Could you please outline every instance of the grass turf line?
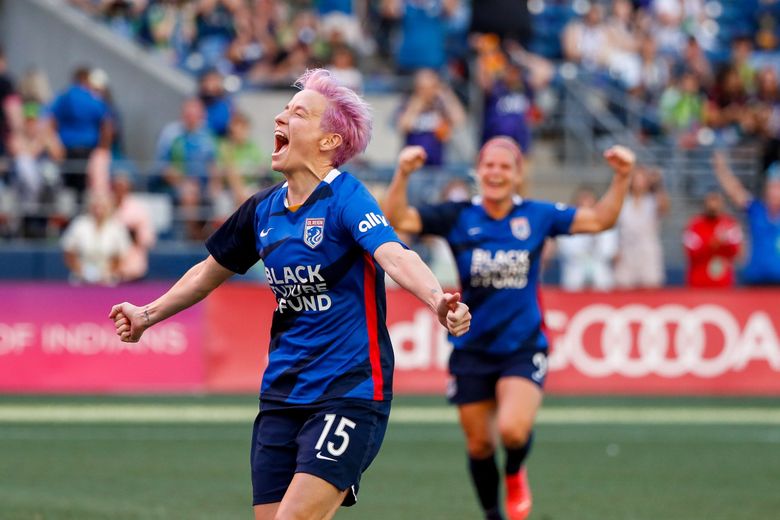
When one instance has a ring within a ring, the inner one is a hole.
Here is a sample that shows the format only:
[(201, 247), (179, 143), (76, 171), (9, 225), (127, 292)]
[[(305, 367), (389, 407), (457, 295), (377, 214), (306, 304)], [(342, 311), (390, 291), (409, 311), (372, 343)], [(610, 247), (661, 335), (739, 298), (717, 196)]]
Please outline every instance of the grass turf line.
[[(170, 518), (215, 519), (251, 518), (249, 503), (248, 449), (251, 421), (222, 423), (0, 423), (0, 519), (166, 519)], [(597, 424), (541, 422), (529, 466), (535, 497), (534, 520), (755, 519), (774, 518), (780, 508), (776, 485), (780, 481), (779, 430), (772, 424)], [(420, 423), (397, 421), (391, 423), (382, 452), (364, 477), (358, 506), (341, 512), (336, 518), (348, 520), (432, 519), (463, 520), (480, 518), (469, 483), (461, 434), (456, 425), (448, 422)], [(688, 400), (636, 400), (637, 412), (661, 408), (696, 410)], [(215, 410), (228, 405), (251, 409), (253, 400), (216, 399), (182, 400)], [(544, 410), (575, 413), (577, 401), (568, 399), (561, 405), (551, 398)], [(632, 401), (614, 401), (599, 407), (590, 398), (579, 401), (582, 407), (621, 410)], [(399, 399), (395, 410), (423, 406), (434, 401)], [(64, 405), (74, 400), (38, 399), (36, 405)], [(115, 405), (117, 400), (96, 398), (94, 403)], [(749, 407), (771, 412), (773, 407), (753, 403)], [(731, 400), (726, 407), (737, 408), (738, 402)], [(164, 403), (175, 404), (177, 399), (165, 398)], [(718, 409), (710, 401), (706, 409)]]

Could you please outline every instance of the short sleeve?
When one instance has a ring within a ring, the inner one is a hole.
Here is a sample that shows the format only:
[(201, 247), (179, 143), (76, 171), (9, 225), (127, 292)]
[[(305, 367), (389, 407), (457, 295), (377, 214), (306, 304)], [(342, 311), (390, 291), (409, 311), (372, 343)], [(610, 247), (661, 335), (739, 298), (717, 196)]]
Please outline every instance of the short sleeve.
[(418, 212), (420, 216), (422, 225), (421, 234), (431, 234), (446, 237), (457, 222), (460, 213), (466, 205), (466, 203), (460, 202), (446, 202), (441, 204), (420, 206)]
[(244, 274), (260, 259), (256, 244), (255, 229), (255, 218), (257, 206), (264, 192), (260, 192), (243, 203), (206, 241), (206, 247), (209, 252), (220, 265), (236, 273)]
[(548, 236), (555, 237), (555, 236), (569, 234), (576, 212), (576, 208), (567, 205), (562, 203), (544, 203), (546, 219), (549, 223), (549, 227)]
[(377, 202), (364, 186), (360, 184), (344, 206), (342, 212), (342, 223), (361, 248), (373, 255), (377, 248), (388, 242), (396, 242), (404, 245), (382, 213)]

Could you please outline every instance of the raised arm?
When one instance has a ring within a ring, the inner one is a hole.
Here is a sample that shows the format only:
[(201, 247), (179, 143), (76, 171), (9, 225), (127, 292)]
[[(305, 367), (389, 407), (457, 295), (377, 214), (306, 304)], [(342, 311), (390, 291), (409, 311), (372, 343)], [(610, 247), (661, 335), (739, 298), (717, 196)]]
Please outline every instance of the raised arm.
[(715, 151), (712, 157), (712, 161), (715, 175), (721, 187), (734, 205), (741, 209), (746, 208), (751, 198), (750, 194), (734, 174), (729, 165), (725, 153), (721, 151)]
[(413, 94), (409, 99), (399, 117), (397, 124), (399, 130), (404, 133), (410, 133), (414, 127), (415, 122), (425, 107), (425, 105), (421, 97)]
[(467, 306), (460, 302), (460, 294), (444, 293), (438, 281), (428, 267), (415, 252), (406, 249), (397, 242), (387, 242), (375, 250), (374, 257), (390, 277), (402, 287), (413, 294), (430, 308), (437, 316), (440, 322), (453, 336), (460, 336), (466, 333), (470, 326), (471, 315)]
[(613, 227), (620, 213), (624, 199), (628, 189), (630, 175), (635, 163), (635, 155), (630, 149), (620, 146), (613, 146), (604, 153), (605, 159), (614, 172), (612, 181), (607, 191), (593, 208), (578, 208), (570, 229), (570, 233), (596, 233)]
[(459, 127), (466, 121), (466, 113), (461, 103), (453, 91), (445, 84), (444, 84), (439, 95), (441, 101), (448, 119), (453, 127)]
[(381, 206), (383, 212), (391, 226), (400, 232), (416, 234), (422, 232), (422, 222), (418, 210), (408, 205), (407, 195), (408, 181), (410, 175), (424, 164), (427, 156), (425, 150), (419, 146), (408, 146), (403, 149), (399, 155), (399, 161), (395, 173)]
[(220, 265), (212, 256), (208, 256), (205, 260), (195, 265), (189, 270), (161, 297), (150, 303), (140, 307), (126, 302), (121, 303), (113, 306), (108, 317), (114, 321), (118, 336), (124, 342), (137, 342), (141, 337), (144, 331), (153, 325), (199, 302), (234, 273)]

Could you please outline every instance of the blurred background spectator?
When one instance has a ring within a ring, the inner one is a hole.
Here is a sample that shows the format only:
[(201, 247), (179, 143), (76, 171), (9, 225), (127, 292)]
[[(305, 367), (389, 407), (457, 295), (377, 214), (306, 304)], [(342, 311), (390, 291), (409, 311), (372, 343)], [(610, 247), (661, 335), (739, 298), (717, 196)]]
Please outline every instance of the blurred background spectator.
[(52, 91), (47, 74), (42, 70), (38, 68), (29, 68), (23, 75), (19, 83), (19, 94), (23, 103), (25, 110), (37, 110), (40, 115), (44, 114), (53, 97)]
[(90, 70), (85, 67), (80, 67), (74, 71), (72, 84), (57, 96), (50, 109), (51, 120), (65, 148), (68, 162), (63, 172), (63, 185), (74, 190), (80, 199), (86, 188), (86, 161), (94, 149), (100, 147), (108, 149), (112, 140), (113, 126), (109, 107), (93, 90), (89, 82)]
[(330, 58), (326, 67), (332, 73), (339, 83), (359, 93), (363, 93), (363, 75), (356, 66), (354, 53), (350, 48), (345, 45), (339, 45), (332, 48)]
[(684, 70), (665, 90), (661, 96), (659, 103), (659, 108), (664, 129), (676, 142), (682, 148), (691, 148), (698, 144), (697, 137), (697, 132), (704, 120), (705, 98), (702, 92), (697, 76), (690, 70)]
[(431, 69), (422, 69), (416, 73), (414, 80), (414, 89), (402, 106), (398, 120), (398, 127), (404, 138), (404, 146), (418, 145), (425, 149), (427, 156), (426, 166), (438, 166), (444, 165), (446, 144), (449, 140), (454, 129), (464, 123), (466, 115), (460, 102), (451, 90), (442, 83), (437, 73)]
[(701, 213), (691, 218), (683, 236), (683, 244), (688, 257), (687, 284), (692, 287), (729, 287), (735, 284), (734, 265), (735, 261), (740, 252), (742, 243), (742, 232), (738, 222), (724, 211), (724, 200), (720, 192), (712, 191), (705, 195)]
[[(7, 69), (7, 64), (3, 50), (0, 48), (0, 156), (5, 155), (7, 142), (11, 135), (21, 127), (21, 106), (20, 99), (16, 90), (14, 82)], [(2, 178), (4, 171), (0, 166), (0, 179)]]
[(446, 20), (455, 13), (459, 6), (459, 0), (383, 0), (383, 7), (386, 18), (401, 20), (401, 31), (400, 41), (396, 55), (396, 65), (399, 72), (404, 73), (411, 73), (421, 69), (431, 69), (441, 73), (446, 62), (445, 44), (446, 28)]
[(597, 2), (589, 3), (588, 11), (582, 19), (574, 19), (566, 26), (562, 34), (563, 55), (566, 60), (583, 66), (588, 69), (594, 70), (603, 67), (607, 62), (608, 40), (607, 29), (603, 22), (603, 6)]
[(194, 180), (205, 195), (208, 182), (213, 178), (213, 167), (216, 156), (216, 142), (214, 136), (208, 127), (203, 103), (197, 98), (190, 98), (182, 104), (180, 120), (171, 122), (163, 128), (157, 143), (157, 158), (162, 166), (162, 190), (168, 193), (176, 200), (179, 187), (186, 179)]
[(780, 163), (773, 163), (767, 171), (763, 199), (754, 198), (734, 174), (729, 166), (727, 157), (721, 152), (716, 152), (713, 157), (715, 175), (722, 188), (735, 206), (746, 213), (751, 244), (751, 250), (748, 262), (742, 274), (745, 283), (752, 285), (780, 285)]
[(230, 120), (233, 109), (231, 100), (224, 88), (224, 77), (215, 69), (210, 69), (201, 75), (199, 82), (198, 92), (198, 96), (206, 110), (207, 124), (212, 133), (219, 137), (226, 136), (228, 129), (228, 124)]
[(122, 278), (120, 268), (121, 259), (131, 246), (131, 240), (128, 230), (114, 215), (112, 202), (109, 193), (93, 193), (88, 197), (87, 204), (88, 212), (75, 218), (65, 231), (61, 241), (65, 262), (70, 272), (71, 283), (111, 285), (118, 283)]
[(156, 243), (156, 232), (153, 225), (149, 208), (133, 195), (133, 183), (131, 173), (120, 169), (113, 174), (111, 187), (116, 209), (116, 219), (123, 224), (129, 233), (130, 239), (130, 245), (120, 257), (118, 268), (119, 277), (123, 281), (131, 281), (143, 278), (148, 270), (148, 260), (149, 252)]
[[(557, 237), (556, 244), (558, 253), (561, 263), (561, 287), (568, 291), (581, 291), (587, 289), (593, 289), (599, 291), (610, 291), (614, 286), (614, 260), (618, 253), (618, 233), (614, 228), (597, 234), (585, 234)], [(579, 188), (573, 200), (574, 207), (594, 207), (598, 199), (592, 187), (584, 187)]]
[(629, 189), (617, 225), (620, 248), (615, 267), (615, 281), (618, 288), (625, 289), (654, 288), (664, 284), (664, 264), (660, 233), (661, 219), (668, 209), (669, 203), (662, 181), (660, 172), (644, 166), (638, 166), (631, 179)]
[(714, 85), (710, 92), (706, 107), (703, 123), (717, 132), (722, 142), (733, 144), (739, 141), (743, 130), (747, 128), (749, 124), (748, 119), (750, 115), (747, 109), (748, 98), (747, 91), (736, 66), (730, 64), (721, 67), (716, 74)]
[(215, 138), (207, 126), (205, 110), (201, 100), (197, 98), (192, 98), (185, 101), (182, 106), (180, 120), (169, 123), (162, 131), (157, 144), (157, 158), (161, 166), (162, 174), (156, 181), (157, 189), (169, 195), (180, 211), (182, 221), (179, 231), (182, 237), (196, 240), (206, 235), (205, 224), (208, 219), (203, 217), (201, 209), (202, 203), (210, 201), (219, 190), (219, 179), (215, 170), (217, 151)]
[(258, 190), (284, 178), (279, 174), (272, 175), (269, 170), (270, 158), (268, 152), (263, 152), (257, 144), (250, 139), (251, 122), (247, 115), (241, 112), (235, 112), (230, 121), (228, 135), (219, 142), (217, 161), (218, 174), (226, 181), (236, 207)]
[(60, 183), (60, 166), (65, 158), (65, 150), (56, 132), (38, 117), (41, 108), (33, 104), (27, 104), (24, 109), (24, 122), (22, 130), (13, 135), (9, 141), (9, 151), (13, 161), (12, 169), (21, 219), (21, 235), (28, 238), (41, 238), (50, 235), (49, 227), (50, 222), (42, 208), (54, 202)]
[(124, 150), (122, 128), (122, 117), (115, 101), (110, 87), (108, 74), (102, 69), (98, 68), (94, 68), (90, 70), (88, 80), (90, 87), (97, 97), (105, 103), (108, 111), (108, 116), (111, 122), (111, 130), (108, 149), (112, 157), (119, 159), (125, 156)]
[(169, 64), (181, 66), (186, 65), (189, 51), (195, 41), (196, 31), (195, 17), (198, 3), (185, 0), (160, 0), (151, 2), (141, 15), (141, 27), (139, 33), (142, 40), (148, 44), (153, 53)]
[[(159, 133), (158, 157), (138, 156), (138, 114), (124, 85), (108, 79), (114, 65), (101, 63), (66, 88), (56, 68), (27, 68), (31, 62), (13, 60), (13, 65), (27, 70), (15, 84), (0, 58), (0, 85), (5, 102), (0, 107), (0, 237), (52, 239), (79, 210), (78, 195), (85, 187), (108, 192), (116, 169), (129, 170), (140, 202), (151, 208), (165, 249), (202, 237), (253, 191), (279, 178), (268, 171), (268, 157), (251, 131), (264, 132), (265, 105), (309, 66), (327, 66), (343, 85), (365, 92), (375, 110), (375, 140), (367, 153), (348, 167), (380, 195), (390, 171), (386, 133), (398, 129), (399, 143), (422, 144), (438, 175), (422, 177), (410, 196), (433, 202), (448, 184), (469, 181), (469, 166), (480, 141), (495, 135), (509, 135), (518, 141), (536, 172), (534, 190), (553, 200), (564, 199), (574, 186), (599, 183), (598, 151), (620, 141), (637, 150), (643, 162), (663, 170), (675, 205), (664, 223), (664, 264), (671, 284), (685, 281), (686, 258), (678, 239), (711, 188), (709, 158), (712, 147), (728, 146), (736, 174), (746, 186), (763, 191), (771, 164), (780, 160), (780, 97), (778, 93), (780, 14), (777, 2), (739, 4), (693, 0), (573, 2), (494, 0), (381, 0), (69, 0), (72, 4), (121, 37), (140, 43), (135, 55), (160, 71), (170, 66), (196, 78), (197, 88), (183, 107), (181, 120), (149, 133)], [(53, 121), (68, 160), (61, 159), (51, 133), (35, 127), (32, 115), (40, 122)], [(7, 149), (11, 142), (38, 153), (36, 158)], [(77, 122), (62, 116), (74, 102), (79, 106)], [(47, 73), (56, 79), (57, 100), (53, 103)]]
[[(534, 94), (531, 85), (520, 66), (512, 61), (504, 58), (503, 54), (497, 54), (491, 59), (488, 54), (499, 53), (500, 49), (492, 51), (486, 49), (481, 52), (481, 58), (478, 62), (477, 74), (484, 97), (482, 132), (482, 144), (493, 137), (504, 135), (514, 139), (525, 154), (529, 154), (531, 142), (531, 123), (534, 118)], [(485, 42), (482, 47), (498, 45)]]

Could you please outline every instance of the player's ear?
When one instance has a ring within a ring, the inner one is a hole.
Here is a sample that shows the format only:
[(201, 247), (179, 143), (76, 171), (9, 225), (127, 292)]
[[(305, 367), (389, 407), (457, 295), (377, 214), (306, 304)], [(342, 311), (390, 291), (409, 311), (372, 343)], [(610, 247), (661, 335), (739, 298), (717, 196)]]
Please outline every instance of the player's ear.
[(319, 145), (321, 151), (330, 151), (334, 150), (339, 147), (342, 143), (342, 139), (341, 135), (334, 133), (329, 133), (324, 136), (320, 141)]

